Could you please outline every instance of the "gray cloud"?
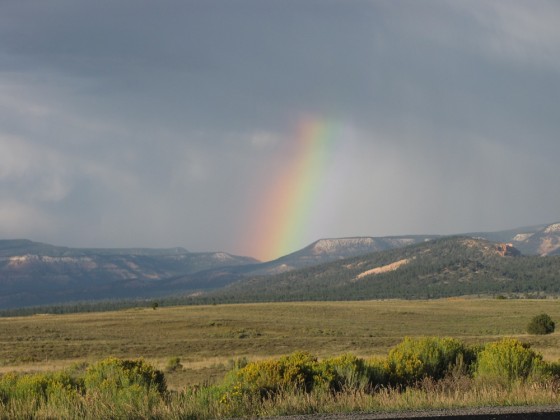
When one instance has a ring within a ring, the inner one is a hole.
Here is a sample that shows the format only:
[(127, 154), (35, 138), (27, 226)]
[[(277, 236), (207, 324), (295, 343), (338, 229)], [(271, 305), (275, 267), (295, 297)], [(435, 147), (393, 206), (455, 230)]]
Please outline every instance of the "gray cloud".
[(85, 246), (185, 246), (193, 250), (216, 249), (241, 253), (256, 205), (290, 159), (282, 145), (294, 139), (298, 120), (307, 115), (345, 127), (319, 195), (322, 206), (303, 237), (301, 245), (323, 236), (447, 233), (508, 227), (557, 220), (560, 198), (554, 192), (560, 178), (555, 166), (560, 147), (557, 140), (560, 56), (559, 6), (551, 1), (478, 2), (404, 1), (161, 1), (84, 1), (4, 1), (0, 15), (0, 237), (24, 236), (55, 243)]

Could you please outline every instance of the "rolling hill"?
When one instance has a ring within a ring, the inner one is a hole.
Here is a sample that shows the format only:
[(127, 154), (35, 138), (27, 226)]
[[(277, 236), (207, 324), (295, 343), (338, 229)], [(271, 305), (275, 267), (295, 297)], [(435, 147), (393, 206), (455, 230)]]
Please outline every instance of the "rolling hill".
[(541, 293), (560, 294), (560, 256), (523, 256), (513, 245), (466, 237), (446, 237), (402, 248), (379, 252), (271, 276), (260, 276), (240, 280), (224, 289), (213, 293), (216, 298), (238, 300), (337, 300), (342, 299), (427, 298), (484, 294), (510, 294)]
[(438, 237), (434, 235), (412, 235), (410, 236), (378, 237), (357, 237), (341, 238), (321, 239), (296, 252), (281, 257), (273, 261), (267, 262), (254, 267), (248, 272), (251, 274), (262, 274), (271, 275), (306, 267), (317, 265), (350, 257), (362, 255), (411, 245), (427, 241)]
[[(475, 248), (460, 247), (453, 238), (430, 235), (417, 235), (386, 237), (360, 237), (321, 239), (298, 251), (269, 262), (260, 262), (252, 258), (236, 256), (222, 252), (193, 253), (181, 248), (155, 249), (138, 248), (118, 249), (80, 249), (56, 246), (25, 240), (0, 240), (0, 309), (88, 300), (150, 298), (169, 296), (220, 296), (225, 299), (353, 299), (385, 297), (421, 297), (479, 293), (534, 293), (538, 291), (555, 294), (557, 288), (552, 278), (560, 272), (556, 266), (560, 252), (560, 223), (494, 232), (480, 232), (463, 235), (476, 241), (482, 248), (497, 247), (490, 242), (510, 243), (527, 256), (518, 258), (498, 258), (491, 253), (473, 254)], [(427, 249), (432, 251), (419, 255), (413, 253)]]
[(24, 240), (1, 240), (0, 245), (0, 308), (6, 308), (30, 305), (37, 305), (80, 300), (126, 298), (156, 295), (162, 293), (172, 293), (174, 289), (166, 290), (161, 288), (160, 282), (174, 277), (222, 266), (246, 265), (256, 263), (252, 258), (235, 256), (221, 252), (199, 253), (192, 253), (182, 248), (158, 249), (80, 249), (61, 247)]

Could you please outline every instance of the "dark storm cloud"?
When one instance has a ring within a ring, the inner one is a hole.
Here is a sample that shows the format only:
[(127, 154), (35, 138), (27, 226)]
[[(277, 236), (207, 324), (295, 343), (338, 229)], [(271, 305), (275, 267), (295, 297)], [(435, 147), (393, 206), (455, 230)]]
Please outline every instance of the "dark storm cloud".
[[(86, 93), (94, 94), (97, 101), (107, 100), (110, 111), (125, 101), (129, 107), (118, 111), (132, 117), (138, 114), (154, 118), (186, 118), (189, 124), (215, 124), (218, 115), (223, 124), (251, 126), (260, 121), (264, 123), (294, 117), (290, 108), (316, 110), (321, 103), (325, 112), (345, 112), (363, 92), (364, 83), (369, 81), (375, 40), (368, 32), (370, 26), (375, 27), (376, 13), (368, 3), (358, 3), (349, 8), (340, 2), (249, 2), (114, 2), (101, 2), (82, 4), (67, 1), (19, 5), (13, 15), (4, 17), (12, 24), (2, 25), (6, 51), (22, 56), (21, 65), (28, 70), (40, 64), (43, 70), (60, 72), (84, 79)], [(162, 105), (166, 107), (167, 115), (155, 111)]]
[(555, 163), (560, 147), (556, 138), (560, 117), (557, 104), (560, 93), (560, 9), (555, 2), (339, 1), (104, 1), (84, 2), (52, 0), (48, 1), (4, 1), (0, 7), (0, 236), (23, 236), (71, 245), (173, 245), (240, 252), (237, 239), (245, 233), (249, 213), (263, 194), (272, 171), (286, 164), (281, 145), (292, 137), (300, 117), (308, 115), (337, 122), (354, 130), (335, 159), (338, 177), (333, 176), (330, 224), (314, 227), (308, 239), (329, 235), (452, 232), (498, 228), (556, 220), (560, 199), (552, 192), (559, 181)]

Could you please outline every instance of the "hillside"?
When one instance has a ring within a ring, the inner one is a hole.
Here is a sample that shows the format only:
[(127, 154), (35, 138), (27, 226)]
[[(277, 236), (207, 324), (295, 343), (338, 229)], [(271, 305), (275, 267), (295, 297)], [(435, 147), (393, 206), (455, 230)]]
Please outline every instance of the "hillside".
[(173, 289), (162, 289), (159, 284), (163, 280), (216, 267), (256, 263), (253, 258), (239, 257), (220, 252), (202, 253), (191, 253), (182, 248), (158, 249), (80, 249), (61, 247), (24, 240), (1, 240), (0, 245), (0, 308), (44, 304), (76, 300), (127, 298), (172, 293)]
[[(552, 293), (557, 289), (553, 277), (558, 272), (556, 256), (560, 256), (560, 223), (494, 232), (471, 233), (463, 236), (481, 244), (492, 240), (511, 244), (527, 256), (505, 264), (509, 259), (497, 259), (486, 253), (474, 254), (475, 247), (466, 251), (451, 240), (435, 235), (418, 235), (383, 237), (359, 237), (320, 239), (302, 249), (272, 261), (262, 263), (250, 257), (241, 257), (222, 252), (193, 253), (181, 248), (152, 249), (144, 248), (76, 248), (62, 247), (25, 240), (0, 240), (0, 309), (88, 300), (111, 299), (157, 298), (168, 296), (180, 299), (184, 296), (207, 296), (211, 292), (236, 284), (217, 295), (233, 300), (300, 299), (352, 299), (370, 297), (423, 297), (478, 293)], [(432, 250), (421, 255), (413, 254), (424, 249)], [(547, 256), (543, 260), (529, 255)]]
[(295, 269), (317, 265), (350, 257), (358, 256), (411, 245), (427, 241), (438, 237), (433, 235), (412, 235), (410, 236), (378, 237), (359, 237), (339, 238), (321, 239), (300, 250), (277, 259), (273, 261), (261, 264), (253, 268), (250, 273), (253, 274), (277, 274)]
[(540, 292), (560, 294), (558, 278), (560, 271), (560, 257), (521, 256), (518, 250), (510, 245), (466, 237), (447, 237), (403, 248), (385, 251), (267, 277), (261, 276), (238, 281), (224, 290), (213, 295), (225, 298), (243, 300), (317, 300), (401, 298), (427, 298), (479, 294), (516, 294)]
[(273, 275), (283, 273), (302, 268), (314, 266), (343, 259), (406, 246), (427, 241), (435, 238), (438, 236), (418, 235), (409, 236), (379, 237), (356, 237), (320, 239), (301, 249), (272, 261), (256, 264), (221, 267), (204, 271), (191, 276), (187, 276), (182, 280), (190, 286), (195, 284), (203, 286), (205, 282), (209, 285), (220, 287), (247, 276), (264, 275)]
[(324, 239), (317, 241), (303, 249), (270, 262), (262, 263), (248, 257), (240, 257), (221, 252), (192, 253), (182, 248), (156, 249), (137, 248), (121, 249), (91, 249), (62, 247), (25, 240), (0, 240), (0, 309), (86, 300), (113, 299), (124, 299), (168, 296), (184, 293), (195, 293), (221, 288), (243, 278), (254, 275), (270, 275), (342, 259), (346, 257), (366, 254), (425, 241), (433, 238), (426, 236), (374, 238), (368, 237)]

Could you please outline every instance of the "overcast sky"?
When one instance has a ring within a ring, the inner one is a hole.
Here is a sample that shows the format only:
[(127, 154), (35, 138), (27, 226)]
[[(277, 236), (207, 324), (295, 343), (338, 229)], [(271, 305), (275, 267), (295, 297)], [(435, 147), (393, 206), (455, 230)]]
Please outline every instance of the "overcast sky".
[(0, 0), (0, 239), (24, 238), (61, 245), (87, 247), (184, 247), (192, 251), (220, 251), (265, 258), (251, 243), (260, 202), (295, 157), (287, 152), (302, 119), (309, 118), (338, 126), (335, 151), (325, 170), (322, 201), (315, 203), (314, 216), (294, 246), (302, 247), (321, 237), (368, 236), (496, 230), (560, 220), (560, 3), (556, 1), (435, 1), (179, 0)]

